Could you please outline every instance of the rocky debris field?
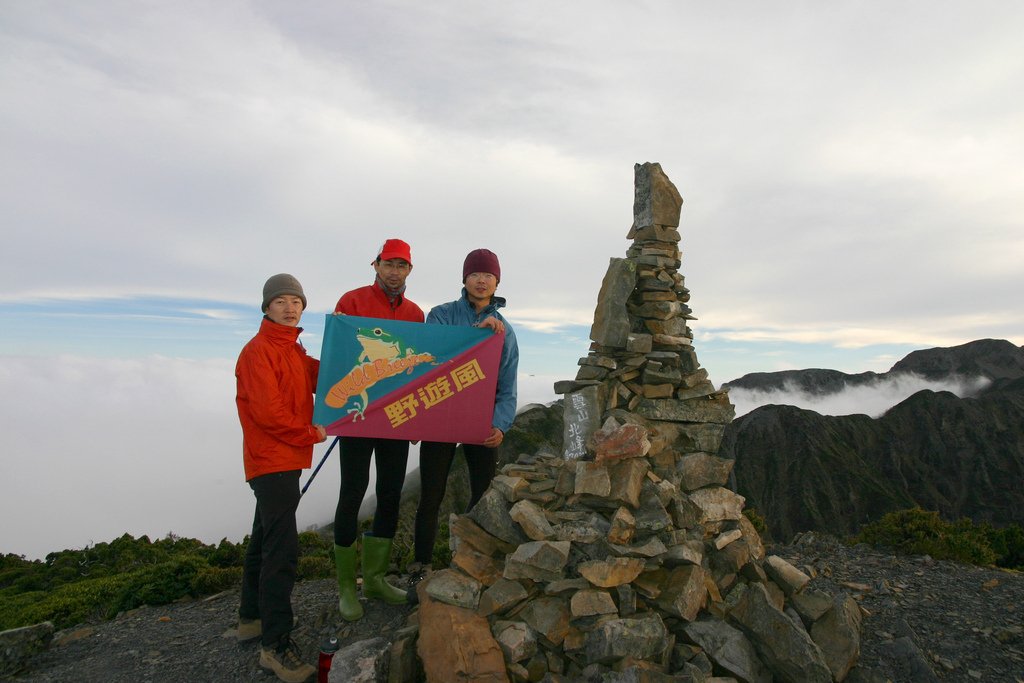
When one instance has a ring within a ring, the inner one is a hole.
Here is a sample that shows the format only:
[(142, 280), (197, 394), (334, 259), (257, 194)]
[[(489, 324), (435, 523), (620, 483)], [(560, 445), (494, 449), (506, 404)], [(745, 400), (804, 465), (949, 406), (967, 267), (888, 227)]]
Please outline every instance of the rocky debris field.
[(894, 556), (862, 546), (847, 547), (831, 537), (807, 533), (798, 536), (793, 545), (772, 547), (772, 551), (814, 577), (811, 584), (827, 592), (846, 590), (856, 598), (864, 611), (859, 668), (881, 674), (880, 680), (914, 683), (932, 681), (974, 681), (1019, 683), (1024, 681), (1024, 574), (937, 561), (927, 556)]
[[(961, 682), (1024, 683), (1024, 574), (935, 561), (927, 557), (895, 556), (863, 546), (846, 547), (834, 539), (806, 533), (789, 545), (774, 545), (769, 549), (813, 577), (812, 585), (828, 593), (847, 592), (855, 597), (864, 611), (860, 662), (846, 680), (861, 683), (938, 681)], [(29, 668), (13, 679), (20, 682), (65, 681), (120, 683), (199, 681), (273, 681), (273, 676), (258, 667), (258, 645), (237, 643), (234, 638), (238, 593), (232, 590), (205, 599), (134, 610), (107, 622), (81, 625), (57, 633), (49, 650), (31, 660)], [(370, 638), (390, 636), (416, 619), (413, 607), (368, 604), (365, 618), (354, 624), (344, 624), (337, 613), (335, 584), (331, 579), (298, 583), (294, 595), (297, 619), (296, 638), (313, 663), (321, 640), (337, 632), (342, 647)]]

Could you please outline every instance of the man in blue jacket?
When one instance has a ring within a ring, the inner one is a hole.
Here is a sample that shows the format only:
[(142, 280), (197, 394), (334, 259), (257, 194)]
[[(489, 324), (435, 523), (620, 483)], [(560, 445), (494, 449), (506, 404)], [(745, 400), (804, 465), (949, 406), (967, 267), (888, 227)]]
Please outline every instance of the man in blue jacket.
[[(469, 472), (471, 495), (467, 511), (479, 501), (495, 474), (498, 447), (514, 420), (517, 396), (518, 348), (514, 331), (498, 310), (505, 306), (505, 299), (494, 295), (501, 278), (499, 261), (494, 253), (486, 249), (476, 249), (468, 254), (464, 262), (462, 295), (460, 299), (433, 307), (427, 316), (426, 323), (433, 324), (485, 327), (505, 336), (499, 365), (491, 433), (482, 444), (462, 444)], [(457, 444), (424, 441), (420, 447), (421, 494), (415, 520), (414, 563), (410, 565), (411, 577), (409, 583), (408, 599), (413, 604), (417, 603), (416, 586), (430, 569), (438, 526), (438, 515)]]

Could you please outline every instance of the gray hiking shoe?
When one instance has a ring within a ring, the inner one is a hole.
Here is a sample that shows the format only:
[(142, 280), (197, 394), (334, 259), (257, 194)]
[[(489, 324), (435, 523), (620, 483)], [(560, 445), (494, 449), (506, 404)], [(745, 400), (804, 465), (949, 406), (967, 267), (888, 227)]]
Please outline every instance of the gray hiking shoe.
[(294, 642), (289, 636), (285, 636), (276, 648), (270, 648), (265, 646), (261, 648), (259, 663), (262, 668), (272, 670), (279, 680), (289, 683), (303, 683), (316, 673), (316, 668), (301, 661), (300, 654)]
[(239, 643), (249, 642), (258, 638), (262, 635), (261, 619), (250, 619), (240, 618), (237, 629), (236, 638)]

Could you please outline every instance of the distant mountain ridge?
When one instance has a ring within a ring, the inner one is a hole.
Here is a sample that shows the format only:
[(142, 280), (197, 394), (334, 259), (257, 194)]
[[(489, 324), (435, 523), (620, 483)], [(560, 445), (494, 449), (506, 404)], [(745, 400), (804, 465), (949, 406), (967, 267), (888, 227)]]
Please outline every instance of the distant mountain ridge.
[(952, 377), (984, 377), (992, 382), (972, 397), (960, 398), (949, 392), (919, 391), (874, 420), (866, 415), (826, 416), (791, 406), (766, 405), (735, 420), (727, 427), (719, 455), (734, 459), (735, 488), (765, 519), (774, 538), (785, 541), (798, 531), (817, 530), (842, 536), (855, 533), (863, 523), (877, 519), (887, 512), (916, 506), (939, 511), (946, 520), (967, 517), (999, 526), (1011, 523), (1024, 525), (1024, 350), (1008, 341), (985, 339), (954, 347), (914, 351), (885, 373), (862, 373), (854, 375), (823, 369), (750, 374), (728, 383), (729, 387), (767, 391), (798, 388), (816, 396), (906, 373), (934, 380)]
[(1024, 347), (1019, 347), (1006, 340), (983, 339), (956, 346), (913, 351), (895, 364), (886, 373), (867, 372), (852, 374), (826, 369), (808, 369), (750, 373), (721, 385), (725, 387), (761, 391), (788, 390), (797, 389), (811, 395), (821, 395), (835, 393), (845, 388), (865, 385), (891, 378), (896, 375), (911, 374), (930, 380), (939, 380), (951, 377), (982, 377), (992, 380), (1024, 378)]
[[(935, 381), (951, 376), (984, 377), (992, 382), (970, 399), (944, 391), (919, 390), (875, 420), (863, 414), (834, 417), (786, 405), (766, 405), (738, 418), (726, 427), (719, 456), (735, 460), (731, 487), (746, 498), (746, 505), (762, 514), (773, 539), (786, 543), (799, 531), (822, 531), (842, 537), (856, 533), (863, 524), (878, 519), (887, 512), (916, 506), (940, 512), (948, 521), (966, 517), (1000, 526), (1013, 522), (1024, 527), (1024, 350), (1007, 341), (985, 339), (958, 346), (914, 351), (885, 373), (848, 374), (832, 370), (807, 370), (751, 374), (729, 384), (733, 387), (782, 388), (786, 382), (818, 394), (839, 391), (852, 384), (876, 381), (909, 372)], [(562, 400), (552, 404), (524, 406), (498, 452), (501, 465), (514, 461), (519, 453), (562, 452)], [(462, 466), (453, 468), (442, 518), (450, 511), (461, 510), (468, 498), (468, 482)], [(418, 487), (411, 484), (403, 503), (403, 519), (418, 496)]]

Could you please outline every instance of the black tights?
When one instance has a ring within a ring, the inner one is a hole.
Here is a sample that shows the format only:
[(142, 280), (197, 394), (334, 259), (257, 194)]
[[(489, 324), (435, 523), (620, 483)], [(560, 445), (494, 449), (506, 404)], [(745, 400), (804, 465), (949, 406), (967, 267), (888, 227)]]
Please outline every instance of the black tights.
[[(456, 443), (422, 442), (420, 449), (420, 465), (421, 487), (420, 498), (415, 521), (415, 561), (430, 565), (437, 533), (439, 509), (445, 495), (447, 481), (456, 449)], [(495, 474), (497, 449), (479, 445), (463, 444), (469, 475), (471, 496), (466, 513), (478, 502), (488, 487)]]
[(356, 540), (358, 525), (358, 514), (369, 482), (369, 466), (371, 455), (375, 457), (376, 475), (376, 508), (373, 520), (373, 535), (382, 538), (393, 538), (397, 527), (401, 494), (405, 476), (409, 445), (409, 441), (378, 438), (340, 437), (341, 481), (339, 499), (336, 510), (334, 532), (335, 545), (348, 547)]

